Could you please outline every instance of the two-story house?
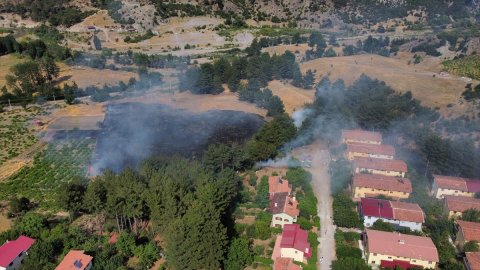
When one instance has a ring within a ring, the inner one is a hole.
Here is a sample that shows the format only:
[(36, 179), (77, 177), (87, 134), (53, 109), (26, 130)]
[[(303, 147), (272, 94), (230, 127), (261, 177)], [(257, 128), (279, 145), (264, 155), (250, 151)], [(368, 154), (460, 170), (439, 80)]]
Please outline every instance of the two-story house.
[(388, 145), (368, 144), (350, 143), (352, 144), (347, 144), (346, 157), (348, 160), (352, 160), (356, 157), (376, 158), (383, 159), (394, 159), (395, 153), (395, 147)]
[(406, 173), (408, 172), (407, 165), (403, 160), (378, 159), (373, 158), (355, 157), (353, 161), (353, 165), (354, 173), (362, 173), (379, 174), (387, 176), (400, 177), (405, 177)]
[(281, 235), (278, 235), (276, 240), (274, 249), (272, 255), (272, 259), (275, 260), (278, 258), (290, 258), (296, 261), (306, 263), (308, 258), (312, 257), (312, 250), (308, 241), (308, 231), (302, 230), (298, 224), (286, 224)]
[(367, 263), (371, 266), (377, 268), (381, 267), (388, 268), (394, 268), (398, 266), (404, 269), (417, 268), (421, 267), (430, 269), (434, 269), (439, 261), (439, 257), (437, 249), (432, 240), (428, 237), (401, 234), (396, 232), (386, 232), (367, 229), (364, 235), (364, 241)]
[(395, 177), (378, 174), (367, 174), (361, 173), (359, 174), (354, 174), (352, 184), (353, 199), (357, 201), (361, 198), (370, 197), (376, 197), (382, 195), (391, 198), (395, 200), (401, 199), (405, 199), (409, 198), (412, 191), (412, 185), (410, 180), (406, 178)]
[(480, 212), (480, 199), (470, 197), (458, 196), (448, 195), (444, 195), (444, 213), (450, 218), (457, 218), (461, 217), (463, 213), (469, 209), (474, 209)]
[(281, 193), (276, 193), (271, 197), (270, 202), (270, 211), (272, 215), (272, 219), (271, 226), (274, 227), (281, 227), (283, 228), (285, 224), (292, 224), (297, 221), (297, 218), (299, 214), (298, 201), (293, 197), (289, 195), (285, 192)]
[(461, 196), (470, 197), (474, 197), (476, 193), (480, 192), (480, 180), (476, 179), (472, 179), (459, 177), (446, 176), (438, 175), (434, 175), (433, 178), (432, 190), (434, 195), (437, 199), (443, 199), (445, 195)]
[(364, 218), (364, 227), (371, 227), (378, 219), (393, 225), (397, 228), (407, 228), (413, 231), (422, 231), (422, 224), (424, 223), (425, 219), (424, 213), (418, 204), (394, 201), (383, 200), (370, 198), (362, 198), (358, 205), (359, 213)]

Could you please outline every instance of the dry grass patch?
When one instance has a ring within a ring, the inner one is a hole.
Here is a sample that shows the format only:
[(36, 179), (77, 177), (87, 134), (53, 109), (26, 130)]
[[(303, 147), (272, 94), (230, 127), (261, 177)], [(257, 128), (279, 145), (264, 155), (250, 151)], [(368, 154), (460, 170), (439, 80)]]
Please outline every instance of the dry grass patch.
[(10, 68), (15, 65), (22, 62), (26, 61), (26, 59), (22, 58), (15, 54), (10, 54), (8, 55), (0, 56), (0, 88), (1, 88), (6, 85), (6, 81), (5, 77), (10, 73)]
[(462, 106), (452, 106), (456, 104), (460, 105), (459, 100), (466, 83), (463, 79), (455, 76), (441, 76), (438, 72), (436, 62), (428, 62), (423, 65), (408, 65), (408, 59), (398, 58), (389, 58), (376, 55), (359, 55), (353, 56), (326, 58), (322, 58), (303, 63), (301, 67), (303, 73), (309, 69), (316, 70), (316, 77), (317, 81), (323, 76), (327, 75), (332, 80), (343, 79), (347, 85), (350, 85), (363, 74), (384, 81), (394, 89), (400, 92), (411, 91), (414, 97), (422, 101), (422, 104), (433, 108), (439, 108), (458, 115), (462, 114), (464, 110)]
[(272, 90), (273, 94), (279, 96), (282, 100), (284, 104), (286, 112), (290, 114), (296, 110), (304, 106), (305, 104), (313, 102), (314, 98), (315, 90), (307, 90), (300, 88), (294, 86), (288, 83), (283, 82), (275, 80), (268, 83), (268, 88)]

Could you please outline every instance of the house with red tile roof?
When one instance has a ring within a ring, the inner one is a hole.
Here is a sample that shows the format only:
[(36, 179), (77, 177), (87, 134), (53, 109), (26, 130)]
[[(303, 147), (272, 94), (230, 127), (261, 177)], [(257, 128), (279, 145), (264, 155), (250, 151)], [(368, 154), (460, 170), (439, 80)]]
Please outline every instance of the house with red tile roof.
[(364, 243), (367, 261), (370, 266), (377, 268), (381, 266), (387, 268), (394, 268), (397, 266), (407, 269), (418, 267), (428, 268), (434, 269), (439, 261), (439, 257), (437, 249), (429, 237), (418, 236), (402, 234), (395, 232), (386, 232), (367, 229), (364, 235)]
[(275, 259), (274, 264), (273, 270), (302, 270), (302, 267), (294, 263), (293, 259), (289, 258), (280, 258), (282, 257)]
[(272, 255), (272, 259), (275, 260), (278, 258), (290, 258), (296, 261), (306, 263), (308, 258), (312, 257), (312, 250), (308, 241), (308, 231), (302, 230), (298, 224), (286, 224), (281, 235), (278, 235), (276, 240), (274, 249)]
[(292, 188), (287, 179), (283, 179), (279, 176), (271, 176), (268, 178), (269, 188), (269, 192), (270, 196), (273, 196), (273, 194), (278, 193), (282, 193), (286, 192), (286, 193), (290, 194), (292, 190)]
[(393, 159), (395, 155), (395, 147), (388, 145), (366, 144), (354, 143), (350, 143), (352, 144), (347, 144), (346, 157), (348, 160), (352, 160), (356, 157), (376, 158), (383, 159)]
[(418, 204), (394, 201), (383, 200), (370, 198), (362, 198), (358, 205), (359, 213), (363, 218), (365, 227), (371, 227), (378, 219), (393, 225), (397, 228), (408, 228), (413, 231), (422, 231), (422, 225), (425, 221), (425, 217), (423, 211)]
[(279, 227), (283, 228), (285, 224), (292, 224), (296, 222), (299, 214), (298, 203), (295, 197), (289, 195), (285, 192), (283, 193), (276, 193), (271, 197), (270, 202), (270, 211), (272, 215), (272, 219), (271, 226), (274, 227)]
[(465, 255), (464, 260), (465, 266), (467, 270), (480, 270), (480, 252), (466, 252)]
[(57, 270), (91, 270), (93, 266), (92, 265), (93, 257), (85, 254), (83, 250), (70, 250), (59, 265), (54, 269)]
[(463, 213), (469, 209), (474, 209), (480, 211), (480, 199), (468, 197), (460, 196), (444, 195), (444, 213), (450, 218), (457, 218), (461, 217)]
[(401, 177), (405, 177), (405, 174), (408, 172), (407, 165), (403, 160), (399, 160), (379, 159), (359, 157), (354, 157), (353, 163), (354, 173), (362, 173), (379, 174), (388, 176)]
[(480, 179), (472, 179), (459, 177), (435, 175), (433, 177), (432, 191), (437, 199), (443, 199), (445, 195), (449, 195), (470, 197), (474, 197), (476, 193), (480, 192)]
[(15, 270), (20, 268), (23, 261), (28, 254), (27, 252), (30, 248), (35, 242), (35, 239), (30, 238), (25, 236), (19, 236), (16, 240), (8, 241), (1, 246), (0, 247), (0, 270)]
[(465, 221), (461, 220), (457, 220), (456, 223), (457, 234), (456, 235), (456, 240), (457, 244), (461, 247), (463, 247), (465, 243), (472, 241), (475, 241), (480, 243), (480, 223), (474, 222)]
[(382, 195), (396, 200), (401, 199), (405, 199), (409, 198), (412, 191), (412, 185), (409, 179), (405, 178), (395, 177), (378, 174), (361, 174), (354, 174), (352, 184), (352, 188), (353, 196), (354, 200), (358, 200), (365, 197), (376, 197)]
[(342, 142), (347, 144), (352, 143), (378, 144), (382, 144), (382, 134), (378, 132), (372, 132), (359, 129), (354, 129), (352, 130), (342, 130)]

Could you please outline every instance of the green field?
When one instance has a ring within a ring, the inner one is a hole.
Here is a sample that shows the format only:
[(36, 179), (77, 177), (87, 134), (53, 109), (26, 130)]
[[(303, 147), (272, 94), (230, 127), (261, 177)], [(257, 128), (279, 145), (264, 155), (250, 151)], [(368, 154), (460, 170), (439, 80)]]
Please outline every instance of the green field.
[(37, 154), (31, 167), (25, 167), (6, 181), (0, 184), (0, 200), (4, 200), (15, 194), (18, 196), (24, 196), (39, 204), (40, 208), (51, 209), (56, 209), (55, 197), (61, 184), (72, 180), (76, 177), (85, 177), (89, 161), (95, 143), (94, 139), (77, 140), (63, 141), (59, 143), (50, 143), (45, 151)]
[(467, 77), (478, 80), (480, 80), (480, 56), (472, 55), (461, 58), (453, 60), (444, 61), (443, 63), (445, 70), (454, 74)]
[(33, 129), (29, 128), (30, 122), (35, 116), (42, 114), (42, 109), (38, 107), (31, 107), (26, 110), (21, 109), (4, 112), (0, 114), (0, 165), (9, 159), (19, 155), (24, 150), (34, 144), (38, 140), (34, 135)]

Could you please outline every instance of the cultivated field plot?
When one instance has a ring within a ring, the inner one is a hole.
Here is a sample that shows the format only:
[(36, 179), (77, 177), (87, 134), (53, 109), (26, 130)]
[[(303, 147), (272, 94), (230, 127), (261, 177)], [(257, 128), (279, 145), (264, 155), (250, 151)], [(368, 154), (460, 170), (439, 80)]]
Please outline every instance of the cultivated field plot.
[(33, 145), (37, 140), (34, 134), (34, 130), (31, 126), (31, 121), (34, 117), (43, 113), (42, 109), (38, 107), (31, 107), (26, 110), (21, 109), (17, 109), (5, 112), (0, 114), (0, 166), (6, 161), (20, 154), (27, 148)]
[(32, 166), (23, 168), (5, 182), (0, 183), (0, 200), (4, 200), (13, 194), (30, 198), (39, 204), (41, 208), (50, 209), (56, 208), (55, 199), (60, 183), (72, 181), (75, 177), (82, 177), (86, 175), (87, 169), (93, 148), (95, 143), (95, 139), (78, 139), (80, 140), (59, 141), (55, 141), (49, 144), (46, 150), (36, 155)]
[(102, 123), (105, 117), (101, 116), (72, 116), (70, 117), (63, 117), (59, 118), (52, 122), (49, 126), (49, 130), (100, 130), (100, 123)]

